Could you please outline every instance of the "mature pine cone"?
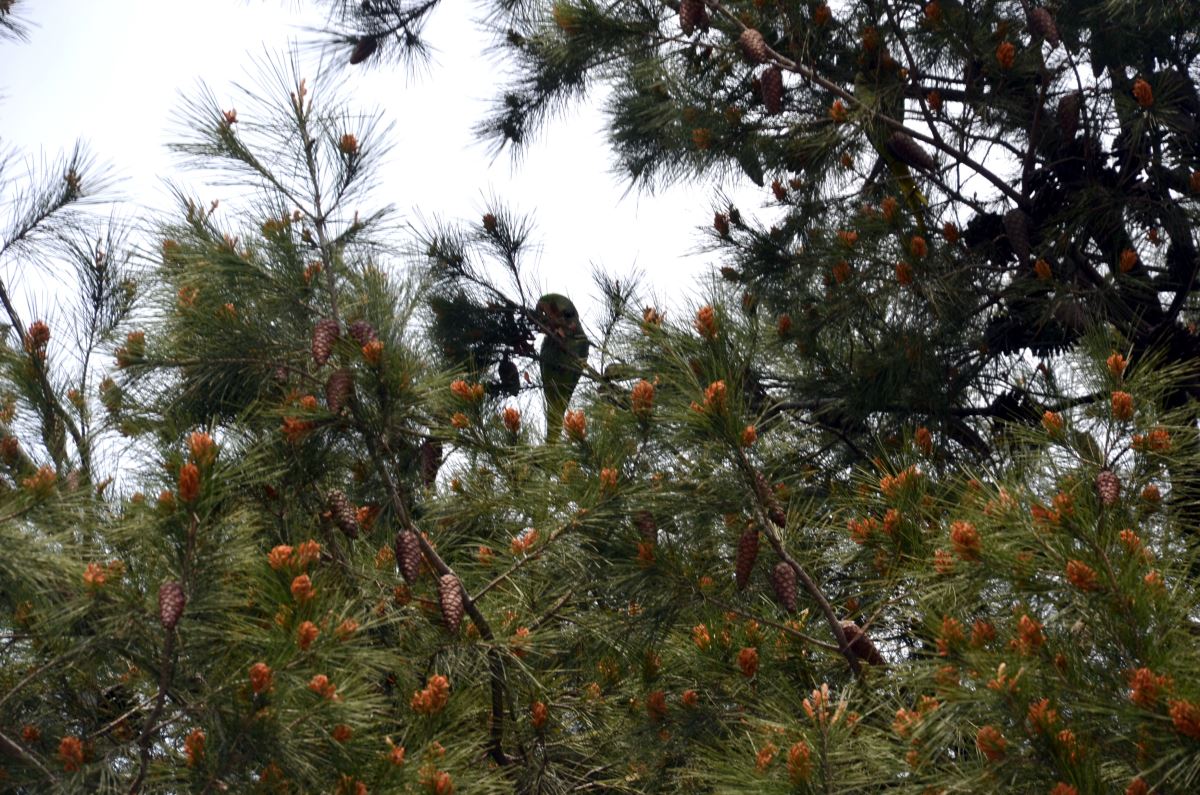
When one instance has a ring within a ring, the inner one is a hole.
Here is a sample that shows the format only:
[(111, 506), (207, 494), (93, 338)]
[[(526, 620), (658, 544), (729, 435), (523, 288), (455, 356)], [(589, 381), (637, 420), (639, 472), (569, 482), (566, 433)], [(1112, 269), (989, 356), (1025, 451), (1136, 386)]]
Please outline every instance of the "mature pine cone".
[(349, 370), (342, 368), (333, 372), (326, 381), (325, 389), (326, 403), (329, 410), (335, 414), (340, 414), (347, 403), (353, 391), (354, 385), (353, 373)]
[(1052, 16), (1046, 9), (1039, 7), (1029, 8), (1028, 17), (1028, 26), (1030, 31), (1044, 40), (1053, 47), (1057, 47), (1060, 42), (1059, 36), (1055, 22)]
[(158, 594), (158, 603), (160, 619), (160, 623), (164, 629), (171, 630), (175, 628), (180, 618), (186, 603), (186, 597), (181, 585), (175, 581), (167, 581), (161, 585)]
[(377, 334), (372, 324), (365, 320), (360, 319), (350, 324), (348, 330), (351, 337), (361, 346), (377, 339)]
[(334, 344), (338, 339), (340, 333), (337, 321), (330, 318), (326, 318), (319, 321), (314, 328), (312, 338), (312, 355), (317, 365), (323, 365), (329, 360)]
[(439, 580), (439, 598), (443, 618), (447, 626), (452, 633), (458, 633), (464, 611), (464, 596), (461, 584), (457, 577), (453, 574), (445, 574)]
[(1063, 138), (1067, 140), (1073, 140), (1078, 129), (1082, 104), (1082, 94), (1078, 91), (1072, 91), (1062, 96), (1058, 104), (1056, 114), (1060, 132)]
[(782, 71), (776, 66), (771, 66), (760, 76), (760, 84), (763, 101), (768, 115), (776, 115), (782, 112), (784, 87), (783, 86)]
[(1103, 469), (1096, 475), (1096, 489), (1103, 507), (1111, 507), (1116, 505), (1120, 498), (1121, 488), (1121, 482), (1117, 475), (1108, 469)]
[(1029, 217), (1024, 211), (1018, 208), (1014, 208), (1006, 213), (1004, 217), (1005, 232), (1011, 248), (1021, 263), (1025, 262), (1029, 256), (1031, 251)]
[(684, 34), (690, 36), (697, 29), (704, 31), (709, 30), (709, 16), (703, 0), (681, 0), (679, 7), (679, 14), (680, 24)]
[(912, 137), (901, 131), (894, 131), (886, 143), (887, 148), (895, 157), (911, 167), (922, 171), (931, 172), (936, 169), (936, 162), (932, 156), (923, 149)]
[(657, 543), (658, 530), (657, 525), (653, 516), (649, 511), (639, 511), (634, 517), (634, 523), (644, 541), (653, 544)]
[(851, 620), (842, 620), (841, 625), (851, 651), (855, 656), (873, 666), (880, 666), (885, 665), (884, 659), (866, 633)]
[(351, 54), (349, 61), (350, 65), (357, 65), (363, 62), (373, 54), (378, 46), (378, 39), (373, 36), (366, 36), (358, 40)]
[(394, 543), (394, 549), (396, 561), (403, 578), (410, 584), (414, 584), (419, 576), (422, 557), (418, 538), (412, 530), (401, 530), (396, 535)]
[(752, 570), (757, 558), (759, 549), (759, 533), (756, 527), (752, 525), (746, 528), (740, 538), (738, 544), (735, 569), (735, 577), (737, 588), (742, 591), (748, 583)]
[(500, 393), (511, 396), (515, 396), (519, 394), (521, 388), (519, 371), (516, 365), (507, 357), (498, 362), (497, 373), (499, 389)]
[(797, 580), (795, 571), (786, 561), (779, 561), (772, 571), (771, 582), (777, 598), (782, 606), (790, 613), (795, 613), (797, 609)]
[(419, 447), (419, 454), (420, 476), (425, 487), (432, 487), (436, 481), (436, 477), (443, 460), (443, 448), (441, 442), (435, 439), (427, 438)]
[(763, 505), (771, 522), (781, 528), (786, 526), (786, 515), (779, 503), (772, 489), (761, 472), (755, 470), (755, 488), (757, 496)]
[(357, 538), (359, 530), (355, 508), (344, 493), (339, 490), (332, 490), (328, 496), (328, 505), (334, 522), (345, 535), (352, 539)]
[(755, 28), (745, 28), (739, 38), (739, 42), (746, 57), (753, 63), (766, 63), (770, 57), (769, 49), (762, 34)]

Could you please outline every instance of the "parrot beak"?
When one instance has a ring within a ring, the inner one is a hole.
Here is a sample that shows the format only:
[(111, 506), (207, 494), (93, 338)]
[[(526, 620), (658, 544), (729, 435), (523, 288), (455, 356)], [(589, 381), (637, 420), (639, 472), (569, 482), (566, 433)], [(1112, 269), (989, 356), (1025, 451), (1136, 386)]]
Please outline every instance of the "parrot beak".
[(540, 302), (536, 308), (549, 332), (562, 339), (566, 338), (568, 327), (562, 313), (557, 306), (548, 302)]

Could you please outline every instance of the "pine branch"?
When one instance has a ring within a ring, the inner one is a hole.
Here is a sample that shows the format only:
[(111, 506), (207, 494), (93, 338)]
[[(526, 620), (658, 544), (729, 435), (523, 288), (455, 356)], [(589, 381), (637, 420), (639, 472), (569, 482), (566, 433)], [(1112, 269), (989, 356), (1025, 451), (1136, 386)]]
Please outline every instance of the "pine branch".
[[(870, 106), (862, 102), (851, 92), (820, 74), (812, 68), (784, 56), (768, 46), (767, 51), (771, 62), (784, 69), (794, 72), (856, 106), (869, 112), (873, 119), (916, 140), (930, 144), (981, 176), (1020, 207), (1028, 206), (1028, 200), (1006, 181), (967, 154), (964, 150), (942, 139), (907, 126), (902, 120), (898, 120), (875, 110)], [(705, 0), (706, 5), (727, 19), (740, 31), (750, 28), (737, 15), (725, 8), (719, 0)]]
[(757, 479), (761, 477), (747, 458), (743, 450), (737, 449), (737, 462), (747, 479), (753, 497), (752, 508), (757, 522), (763, 529), (773, 549), (793, 570), (804, 586), (806, 590), (818, 605), (838, 643), (839, 650), (846, 659), (852, 672), (857, 676), (862, 676), (863, 672), (857, 656), (851, 648), (841, 623), (827, 598), (818, 584), (784, 547), (781, 539), (774, 525), (767, 516), (767, 506), (763, 504), (762, 497), (755, 485)]
[(58, 789), (59, 781), (41, 762), (34, 754), (15, 741), (0, 732), (0, 749), (10, 756), (23, 760), (37, 768), (47, 780), (53, 788)]
[(749, 620), (753, 620), (774, 628), (779, 631), (800, 639), (814, 646), (835, 652), (841, 653), (841, 649), (838, 645), (817, 639), (788, 625), (750, 613), (716, 598), (701, 592), (701, 598), (724, 612), (733, 613)]
[[(384, 483), (394, 510), (403, 528), (415, 534), (424, 557), (439, 575), (456, 574), (437, 553), (415, 526), (380, 449), (382, 442), (368, 426), (356, 396), (352, 395), (349, 402), (355, 422), (366, 444), (377, 473)], [(313, 205), (316, 212), (313, 219), (323, 257), (331, 310), (331, 318), (340, 326), (334, 258), (325, 228), (326, 218), (321, 206), (320, 185), (312, 152), (314, 145), (307, 131), (307, 115), (303, 106), (304, 92), (302, 83), (293, 100), (293, 108), (302, 138), (306, 164), (313, 192)], [(498, 766), (507, 766), (511, 761), (503, 749), (504, 717), (504, 695), (506, 688), (503, 660), (498, 650), (491, 645), (487, 651), (491, 681), (491, 741), (489, 753)], [(463, 592), (464, 609), (485, 641), (491, 642), (496, 638), (490, 625), (469, 595)]]
[[(351, 406), (377, 473), (383, 481), (393, 508), (400, 520), (402, 527), (415, 534), (425, 559), (439, 575), (457, 575), (431, 546), (413, 522), (387, 465), (380, 452), (379, 442), (372, 432), (368, 431), (356, 401), (352, 399)], [(489, 754), (498, 765), (506, 766), (512, 763), (503, 748), (504, 716), (504, 693), (506, 689), (503, 661), (499, 651), (493, 644), (487, 649), (491, 681), (492, 701), (490, 735), (491, 739)], [(464, 593), (464, 610), (478, 629), (482, 639), (490, 643), (495, 640), (494, 632), (474, 602)]]

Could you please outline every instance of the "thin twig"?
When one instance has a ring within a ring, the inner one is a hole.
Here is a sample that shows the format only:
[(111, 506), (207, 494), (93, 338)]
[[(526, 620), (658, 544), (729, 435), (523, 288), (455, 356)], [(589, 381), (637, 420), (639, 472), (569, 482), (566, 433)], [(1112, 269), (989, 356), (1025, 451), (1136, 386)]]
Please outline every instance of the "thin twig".
[(41, 762), (37, 757), (22, 746), (2, 733), (0, 733), (0, 747), (12, 755), (23, 759), (38, 769), (48, 780), (57, 790), (58, 781), (54, 776)]
[(500, 584), (507, 578), (533, 560), (540, 557), (550, 544), (565, 532), (572, 527), (577, 526), (577, 522), (573, 521), (570, 523), (562, 526), (553, 531), (547, 538), (546, 542), (533, 552), (524, 556), (511, 565), (507, 570), (499, 574), (485, 585), (471, 600), (473, 602), (477, 601)]
[(531, 632), (537, 630), (554, 616), (570, 599), (574, 594), (574, 590), (568, 590), (565, 594), (558, 599), (537, 619), (528, 627)]
[[(24, 324), (4, 284), (0, 280), (0, 300), (14, 329), (28, 353), (32, 369), (42, 394), (42, 398), (50, 413), (63, 423), (74, 442), (80, 458), (80, 465), (88, 482), (91, 480), (91, 463), (89, 447), (78, 427), (59, 401), (46, 373), (44, 361), (30, 339), (27, 328)], [(61, 466), (64, 462), (56, 459), (55, 464)]]
[(835, 652), (840, 652), (839, 647), (835, 644), (817, 639), (785, 624), (758, 616), (717, 599), (701, 592), (701, 597), (706, 601), (710, 602), (719, 609), (736, 614), (744, 618), (756, 621), (803, 640), (808, 643)]
[(156, 730), (156, 724), (163, 710), (167, 692), (175, 667), (174, 646), (176, 634), (173, 627), (167, 634), (164, 643), (157, 693), (154, 708), (146, 720), (145, 726), (137, 741), (139, 748), (139, 772), (129, 790), (131, 795), (140, 791), (149, 766), (151, 748)]

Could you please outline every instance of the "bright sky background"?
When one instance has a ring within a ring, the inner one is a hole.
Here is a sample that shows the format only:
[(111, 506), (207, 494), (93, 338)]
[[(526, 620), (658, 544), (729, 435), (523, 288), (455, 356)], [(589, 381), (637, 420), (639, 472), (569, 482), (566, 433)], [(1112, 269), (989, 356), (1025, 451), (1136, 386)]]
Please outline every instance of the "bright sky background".
[[(631, 192), (611, 174), (600, 113), (583, 107), (561, 120), (515, 164), (506, 153), (493, 160), (470, 131), (498, 87), (499, 63), (485, 52), (491, 40), (474, 21), (482, 12), (477, 5), (446, 0), (426, 30), (437, 52), (425, 72), (410, 77), (401, 67), (341, 72), (354, 103), (365, 109), (379, 107), (395, 125), (393, 149), (382, 175), (379, 200), (394, 204), (406, 221), (435, 218), (473, 220), (480, 217), (486, 196), (500, 196), (516, 210), (533, 215), (542, 250), (537, 273), (544, 288), (572, 295), (586, 314), (594, 265), (618, 277), (641, 269), (667, 304), (701, 294), (710, 257), (693, 255), (700, 239), (697, 227), (711, 223), (714, 185), (681, 185), (652, 196)], [(165, 146), (172, 138), (172, 115), (181, 105), (180, 92), (191, 92), (202, 78), (220, 99), (235, 97), (232, 82), (247, 82), (251, 56), (286, 50), (290, 41), (313, 38), (303, 26), (321, 23), (321, 17), (283, 0), (203, 0), (199, 3), (157, 0), (21, 0), (16, 9), (34, 25), (29, 43), (0, 42), (0, 142), (32, 156), (56, 154), (81, 138), (124, 179), (120, 192), (143, 211), (160, 211), (171, 206), (162, 180), (182, 177), (181, 168)], [(756, 190), (740, 206), (751, 212), (766, 201), (768, 191)], [(205, 188), (204, 198), (223, 198), (228, 188)]]

